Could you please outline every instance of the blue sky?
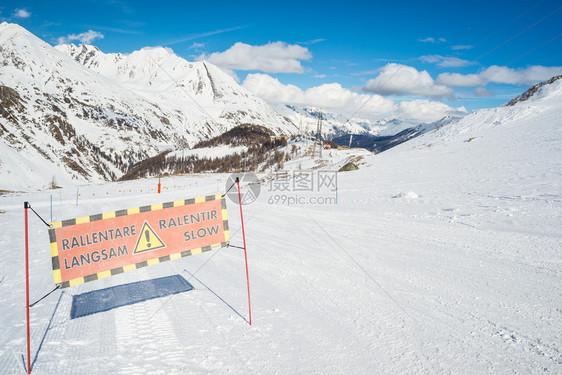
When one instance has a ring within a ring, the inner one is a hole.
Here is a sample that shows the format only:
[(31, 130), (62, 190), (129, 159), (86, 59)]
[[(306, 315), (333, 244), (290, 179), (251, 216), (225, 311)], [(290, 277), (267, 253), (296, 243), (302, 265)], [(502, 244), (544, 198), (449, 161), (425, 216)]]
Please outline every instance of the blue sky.
[[(390, 2), (338, 1), (307, 2), (301, 1), (266, 2), (262, 1), (189, 1), (167, 2), (109, 0), (55, 1), (4, 1), (0, 8), (0, 19), (17, 23), (51, 44), (88, 42), (107, 52), (128, 53), (146, 46), (169, 46), (178, 55), (189, 60), (207, 59), (235, 75), (241, 84), (269, 100), (284, 101), (293, 96), (311, 104), (322, 104), (317, 95), (332, 95), (331, 107), (341, 95), (342, 105), (349, 111), (369, 95), (376, 94), (380, 104), (407, 102), (441, 103), (451, 108), (463, 107), (467, 110), (500, 105), (535, 83), (562, 72), (562, 2), (549, 0), (537, 1), (394, 1)], [(359, 94), (355, 101), (346, 100), (354, 93)]]

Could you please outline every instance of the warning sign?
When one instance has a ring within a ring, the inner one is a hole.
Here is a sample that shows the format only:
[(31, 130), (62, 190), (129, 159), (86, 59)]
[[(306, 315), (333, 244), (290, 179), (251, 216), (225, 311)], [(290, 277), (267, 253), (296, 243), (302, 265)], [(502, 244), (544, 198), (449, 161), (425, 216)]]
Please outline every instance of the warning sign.
[(165, 245), (152, 228), (149, 224), (145, 221), (140, 231), (133, 253), (137, 254), (142, 252), (154, 250), (165, 247)]
[(51, 223), (49, 231), (54, 281), (63, 288), (129, 271), (158, 263), (224, 247), (229, 240), (228, 219), (225, 200), (221, 194), (146, 206)]

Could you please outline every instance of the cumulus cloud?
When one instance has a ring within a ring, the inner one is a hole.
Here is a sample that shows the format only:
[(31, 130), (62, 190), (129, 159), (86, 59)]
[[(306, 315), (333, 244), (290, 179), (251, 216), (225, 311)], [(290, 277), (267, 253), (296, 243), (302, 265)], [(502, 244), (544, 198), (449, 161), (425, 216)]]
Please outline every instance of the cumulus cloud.
[[(355, 110), (365, 103), (370, 97), (370, 95), (360, 94), (344, 88), (338, 83), (325, 84), (304, 90), (294, 85), (289, 84), (287, 85), (283, 84), (277, 79), (265, 74), (256, 73), (248, 75), (243, 83), (244, 87), (258, 96), (268, 101), (282, 103), (286, 103), (324, 107), (349, 111)], [(393, 101), (376, 94), (361, 111), (376, 113), (387, 113), (393, 109)]]
[(503, 66), (498, 66), (494, 65), (477, 74), (469, 74), (465, 75), (456, 73), (444, 73), (439, 75), (436, 81), (437, 83), (451, 86), (464, 87), (485, 86), (489, 83), (507, 84), (516, 85), (531, 85), (548, 79), (556, 75), (562, 74), (562, 67), (555, 67), (533, 66), (526, 68), (513, 69)]
[(433, 63), (439, 66), (444, 67), (464, 67), (475, 64), (475, 62), (454, 57), (443, 56), (439, 55), (425, 55), (418, 58), (422, 61), (428, 63)]
[(65, 37), (58, 37), (58, 44), (62, 44), (69, 43), (73, 41), (79, 41), (84, 44), (89, 44), (93, 41), (97, 39), (103, 39), (104, 35), (97, 31), (89, 30), (83, 33), (77, 34), (70, 34)]
[(230, 69), (237, 70), (256, 70), (271, 73), (301, 73), (305, 71), (301, 64), (301, 60), (309, 60), (313, 56), (307, 48), (297, 45), (292, 45), (282, 42), (275, 42), (264, 45), (254, 46), (239, 42), (223, 52), (215, 52), (208, 56), (204, 55), (200, 56), (199, 60), (206, 60), (216, 65)]
[(396, 108), (396, 112), (401, 116), (414, 119), (421, 121), (428, 122), (436, 121), (448, 115), (463, 115), (467, 112), (464, 106), (453, 108), (441, 102), (425, 100), (414, 100), (412, 101), (403, 101), (397, 104)]
[(413, 67), (394, 63), (390, 63), (383, 67), (379, 75), (375, 78), (370, 80), (364, 85), (363, 90), (372, 92), (376, 92), (383, 95), (418, 95), (437, 98), (445, 97), (454, 98), (454, 93), (452, 89), (444, 85), (438, 84), (434, 81), (427, 71), (419, 71)]
[(396, 104), (391, 100), (378, 95), (372, 96), (358, 93), (344, 88), (339, 83), (325, 84), (304, 90), (294, 85), (284, 85), (277, 79), (265, 74), (257, 74), (249, 74), (243, 84), (244, 87), (263, 99), (272, 102), (321, 107), (342, 113), (349, 113), (368, 103), (360, 109), (362, 113), (379, 114), (394, 116), (401, 116), (422, 122), (436, 121), (447, 115), (466, 113), (465, 107), (454, 108), (440, 102), (425, 100), (404, 101)]
[(31, 17), (31, 13), (28, 10), (24, 9), (15, 9), (13, 16), (14, 18), (18, 18), (23, 19)]

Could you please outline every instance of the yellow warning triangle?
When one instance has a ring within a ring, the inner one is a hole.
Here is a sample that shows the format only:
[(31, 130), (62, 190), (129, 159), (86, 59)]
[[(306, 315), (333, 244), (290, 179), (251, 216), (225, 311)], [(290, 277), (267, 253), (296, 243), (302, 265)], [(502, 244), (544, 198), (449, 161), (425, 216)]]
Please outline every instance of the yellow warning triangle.
[(139, 234), (133, 253), (134, 254), (150, 251), (166, 247), (166, 246), (163, 242), (158, 236), (151, 226), (145, 221)]

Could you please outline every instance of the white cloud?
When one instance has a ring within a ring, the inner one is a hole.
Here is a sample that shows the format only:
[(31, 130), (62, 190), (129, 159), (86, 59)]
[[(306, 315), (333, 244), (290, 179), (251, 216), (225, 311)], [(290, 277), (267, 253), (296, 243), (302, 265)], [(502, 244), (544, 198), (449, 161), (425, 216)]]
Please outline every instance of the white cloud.
[(225, 29), (215, 30), (201, 33), (189, 35), (181, 38), (169, 41), (163, 44), (168, 46), (181, 43), (188, 41), (202, 38), (229, 32), (235, 31), (246, 28), (246, 26), (239, 26)]
[(299, 44), (309, 45), (314, 44), (320, 43), (325, 41), (328, 39), (321, 38), (317, 38), (319, 39), (314, 39), (309, 41), (301, 42), (296, 42)]
[(368, 100), (368, 104), (363, 107), (361, 111), (375, 113), (387, 113), (393, 109), (393, 101), (376, 95), (369, 101), (370, 95), (360, 94), (344, 88), (338, 83), (325, 84), (304, 90), (294, 85), (284, 85), (277, 79), (265, 74), (256, 73), (248, 75), (243, 83), (244, 87), (258, 96), (268, 101), (282, 103), (286, 103), (315, 106), (343, 110), (349, 112), (361, 107)]
[(436, 65), (443, 67), (464, 67), (476, 64), (475, 62), (455, 57), (445, 57)]
[(423, 39), (418, 39), (419, 42), (428, 43), (435, 43), (435, 39), (432, 37), (428, 37)]
[(463, 67), (476, 64), (474, 62), (454, 57), (443, 56), (439, 55), (425, 55), (418, 58), (422, 61), (428, 63), (434, 63), (442, 67)]
[(562, 74), (562, 67), (555, 67), (533, 66), (526, 68), (513, 69), (503, 66), (496, 66), (494, 65), (477, 74), (441, 73), (436, 80), (437, 83), (451, 86), (464, 87), (485, 86), (489, 83), (507, 84), (516, 85), (531, 85), (548, 79), (553, 76)]
[(426, 100), (403, 101), (397, 104), (392, 100), (383, 97), (379, 95), (372, 96), (364, 94), (360, 94), (344, 88), (339, 83), (326, 84), (303, 90), (296, 86), (283, 84), (277, 79), (265, 74), (249, 74), (243, 84), (244, 87), (263, 99), (272, 102), (321, 107), (330, 109), (331, 111), (349, 114), (367, 103), (361, 110), (361, 113), (368, 113), (376, 115), (383, 114), (392, 116), (401, 116), (422, 122), (436, 121), (449, 114), (467, 113), (465, 107), (453, 108), (443, 103)]
[(466, 114), (467, 110), (463, 106), (455, 108), (449, 106), (441, 102), (425, 100), (414, 100), (412, 101), (402, 101), (396, 105), (396, 112), (401, 116), (414, 119), (425, 122), (437, 121), (447, 115), (459, 115)]
[(471, 92), (477, 97), (489, 97), (494, 96), (496, 95), (492, 92), (482, 87), (477, 87)]
[(19, 18), (23, 19), (31, 17), (31, 13), (28, 10), (24, 9), (15, 9), (13, 16), (15, 18)]
[(255, 74), (248, 74), (242, 85), (244, 87), (258, 96), (268, 101), (284, 103), (303, 103), (304, 92), (296, 86), (290, 84), (286, 85), (282, 84), (279, 80), (266, 74), (257, 73)]
[(487, 84), (486, 80), (482, 78), (479, 74), (471, 74), (449, 73), (442, 73), (437, 77), (436, 82), (443, 85), (459, 87), (470, 87), (483, 85)]
[(555, 67), (533, 66), (522, 69), (513, 69), (503, 66), (491, 66), (481, 73), (480, 73), (484, 78), (490, 82), (517, 85), (531, 85), (548, 79), (556, 75), (562, 74), (562, 67)]
[(376, 92), (383, 95), (418, 95), (437, 98), (444, 97), (454, 98), (454, 94), (453, 90), (447, 86), (436, 84), (427, 71), (419, 71), (412, 67), (399, 64), (391, 63), (383, 67), (379, 75), (375, 78), (368, 81), (363, 88), (365, 91)]
[(205, 44), (203, 43), (194, 42), (190, 47), (187, 48), (189, 49), (193, 49), (198, 50), (205, 47)]
[(65, 37), (58, 37), (58, 44), (62, 44), (69, 43), (76, 40), (84, 44), (89, 44), (96, 39), (103, 39), (104, 35), (97, 31), (89, 30), (83, 33), (77, 34), (70, 34)]
[(301, 60), (309, 60), (313, 56), (307, 48), (297, 45), (292, 45), (282, 42), (275, 42), (264, 45), (258, 46), (249, 45), (244, 43), (238, 42), (224, 52), (219, 52), (213, 53), (209, 56), (204, 55), (200, 56), (199, 60), (206, 60), (216, 65), (230, 69), (237, 70), (255, 70), (272, 73), (301, 73), (305, 71), (301, 64)]
[(452, 48), (450, 49), (455, 50), (468, 50), (473, 48), (473, 46), (471, 45), (454, 45), (450, 47)]
[(420, 60), (427, 63), (436, 63), (440, 61), (441, 61), (442, 56), (438, 55), (426, 55), (422, 56), (418, 59)]
[(419, 42), (426, 43), (443, 43), (447, 41), (445, 38), (441, 37), (436, 39), (432, 37), (426, 37), (428, 38), (423, 38), (418, 39)]

